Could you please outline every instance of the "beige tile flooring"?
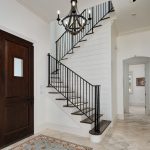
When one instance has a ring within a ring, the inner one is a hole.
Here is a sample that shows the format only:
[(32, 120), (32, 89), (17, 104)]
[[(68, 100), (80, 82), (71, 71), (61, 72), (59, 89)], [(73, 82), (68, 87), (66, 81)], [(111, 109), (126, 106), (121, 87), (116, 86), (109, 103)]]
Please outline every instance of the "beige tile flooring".
[(143, 114), (144, 116), (145, 112), (145, 107), (143, 106), (129, 106), (129, 112), (132, 114)]
[(53, 137), (68, 141), (79, 144), (91, 147), (94, 149), (92, 150), (150, 150), (150, 117), (142, 115), (131, 115), (131, 114), (125, 116), (125, 120), (123, 121), (118, 121), (115, 126), (111, 131), (110, 133), (106, 135), (106, 136), (100, 144), (92, 144), (88, 138), (79, 137), (77, 136), (66, 133), (56, 131), (52, 130), (47, 130), (41, 133), (52, 137)]

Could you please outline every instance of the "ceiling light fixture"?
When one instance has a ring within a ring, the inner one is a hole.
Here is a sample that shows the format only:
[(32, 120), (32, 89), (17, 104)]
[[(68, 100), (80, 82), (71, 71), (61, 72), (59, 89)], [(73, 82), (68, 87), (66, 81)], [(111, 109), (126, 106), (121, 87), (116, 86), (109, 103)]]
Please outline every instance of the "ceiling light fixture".
[(80, 14), (79, 13), (77, 6), (77, 0), (71, 0), (71, 9), (68, 15), (62, 19), (60, 19), (60, 10), (57, 11), (57, 20), (59, 25), (63, 25), (65, 27), (66, 31), (70, 32), (72, 35), (76, 35), (77, 34), (84, 29), (84, 28), (88, 23), (89, 25), (89, 21), (92, 20), (91, 15), (91, 11), (89, 8), (88, 15), (88, 19), (83, 16)]

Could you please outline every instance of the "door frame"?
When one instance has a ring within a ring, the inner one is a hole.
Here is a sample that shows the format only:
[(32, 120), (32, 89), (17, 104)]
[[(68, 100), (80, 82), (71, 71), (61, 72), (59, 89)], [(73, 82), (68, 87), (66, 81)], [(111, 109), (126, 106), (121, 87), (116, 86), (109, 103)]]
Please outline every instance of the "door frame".
[[(22, 137), (21, 137), (15, 140), (14, 141), (7, 144), (5, 144), (1, 143), (3, 140), (3, 136), (2, 138), (3, 133), (3, 129), (4, 125), (3, 124), (1, 125), (0, 126), (0, 148), (3, 147), (9, 146), (10, 144), (14, 144), (13, 143), (23, 139), (26, 138), (26, 137), (34, 134), (34, 48), (33, 43), (27, 40), (26, 40), (19, 36), (16, 36), (12, 34), (7, 32), (0, 29), (0, 55), (2, 59), (1, 60), (1, 65), (4, 66), (5, 66), (5, 60), (2, 56), (6, 57), (5, 54), (5, 45), (3, 41), (6, 39), (9, 41), (11, 41), (17, 44), (21, 44), (23, 46), (28, 48), (29, 52), (29, 65), (30, 63), (29, 72), (29, 96), (27, 98), (29, 104), (30, 102), (33, 106), (30, 112), (28, 113), (32, 114), (31, 118), (30, 119), (31, 125), (29, 126), (29, 130), (27, 134), (29, 135)], [(0, 95), (1, 97), (0, 102), (1, 100), (4, 105), (4, 102), (2, 100), (6, 99), (5, 94), (5, 88), (0, 88)], [(5, 80), (1, 79), (5, 76), (6, 71), (3, 71), (6, 69), (2, 69), (0, 70), (1, 78), (0, 78), (1, 84), (3, 80), (3, 85), (7, 86), (6, 85)], [(1, 110), (0, 108), (1, 115), (0, 113), (0, 119), (1, 121), (3, 117), (2, 114), (3, 114), (1, 106), (0, 105)]]
[(139, 57), (132, 57), (124, 60), (123, 63), (123, 101), (124, 109), (124, 113), (129, 113), (129, 92), (128, 90), (129, 86), (128, 77), (129, 69), (129, 65), (132, 65), (145, 64), (145, 81), (146, 79), (145, 90), (146, 93), (145, 98), (145, 113), (146, 115), (150, 115), (150, 99), (149, 101), (150, 94), (150, 90), (149, 86), (150, 82), (150, 57), (143, 57), (137, 56)]

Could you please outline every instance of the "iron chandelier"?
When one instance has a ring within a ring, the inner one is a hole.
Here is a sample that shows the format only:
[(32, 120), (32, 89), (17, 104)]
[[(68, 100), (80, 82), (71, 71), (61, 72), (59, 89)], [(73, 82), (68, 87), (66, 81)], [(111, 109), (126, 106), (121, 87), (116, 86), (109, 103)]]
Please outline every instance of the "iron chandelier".
[(57, 11), (58, 16), (57, 19), (59, 25), (63, 25), (66, 30), (67, 31), (71, 33), (72, 35), (76, 35), (81, 31), (83, 30), (81, 29), (85, 29), (84, 28), (92, 18), (91, 17), (91, 11), (89, 8), (88, 15), (89, 15), (87, 20), (83, 15), (79, 14), (79, 12), (77, 6), (77, 0), (71, 0), (71, 9), (68, 15), (62, 19), (60, 19), (60, 10)]

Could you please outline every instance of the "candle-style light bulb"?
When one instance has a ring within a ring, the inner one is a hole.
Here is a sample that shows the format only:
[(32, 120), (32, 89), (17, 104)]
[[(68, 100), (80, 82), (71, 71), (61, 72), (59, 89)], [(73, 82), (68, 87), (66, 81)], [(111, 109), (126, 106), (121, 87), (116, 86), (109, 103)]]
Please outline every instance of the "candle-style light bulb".
[(85, 20), (82, 20), (82, 24), (85, 24)]
[(68, 25), (68, 21), (65, 21), (65, 25)]
[(57, 13), (58, 14), (57, 21), (59, 22), (61, 20), (60, 17), (60, 10), (58, 10)]
[(91, 14), (91, 10), (89, 8), (88, 13)]
[(75, 1), (73, 1), (72, 4), (73, 8), (76, 4)]
[(88, 12), (89, 16), (88, 20), (89, 20), (93, 19), (91, 17), (91, 9), (89, 9)]
[(57, 14), (60, 15), (60, 10), (57, 10)]

